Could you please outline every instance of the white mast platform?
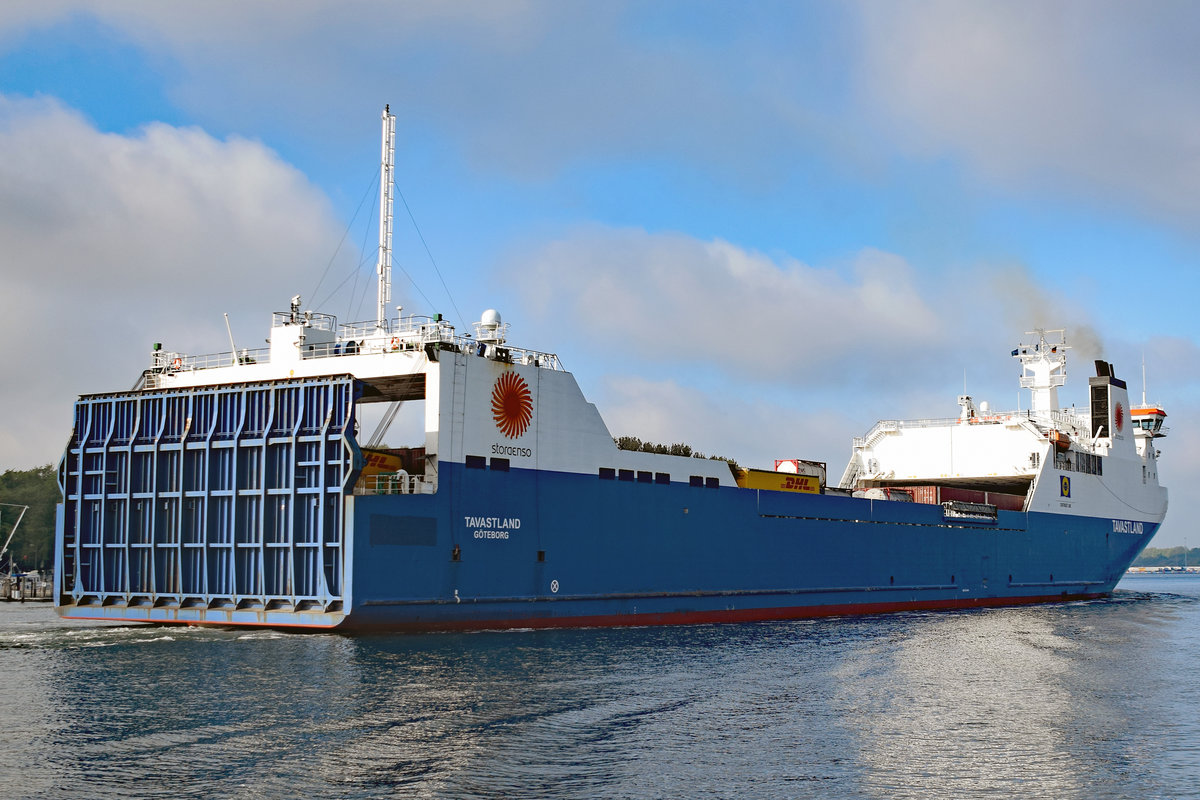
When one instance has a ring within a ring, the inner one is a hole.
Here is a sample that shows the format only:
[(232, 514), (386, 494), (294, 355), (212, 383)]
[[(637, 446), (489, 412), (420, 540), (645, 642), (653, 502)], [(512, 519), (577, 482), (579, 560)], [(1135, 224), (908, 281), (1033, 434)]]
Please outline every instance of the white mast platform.
[(1036, 329), (1025, 334), (1037, 338), (1033, 345), (1022, 344), (1012, 351), (1012, 356), (1020, 360), (1024, 373), (1020, 378), (1020, 386), (1031, 390), (1032, 399), (1031, 411), (1036, 415), (1042, 415), (1059, 410), (1057, 389), (1066, 383), (1066, 351), (1071, 349), (1066, 340), (1064, 329)]

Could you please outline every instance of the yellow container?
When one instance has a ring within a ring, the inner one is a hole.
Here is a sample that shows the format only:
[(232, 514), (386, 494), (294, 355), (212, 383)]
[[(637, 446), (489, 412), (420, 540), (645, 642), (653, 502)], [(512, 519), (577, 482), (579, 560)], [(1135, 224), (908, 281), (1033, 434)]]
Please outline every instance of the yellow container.
[(812, 493), (821, 493), (820, 479), (815, 476), (750, 469), (739, 469), (737, 483), (739, 487), (755, 489)]
[(377, 475), (383, 473), (394, 473), (402, 468), (403, 462), (400, 456), (381, 450), (362, 449), (362, 453), (365, 461), (361, 476), (368, 476)]

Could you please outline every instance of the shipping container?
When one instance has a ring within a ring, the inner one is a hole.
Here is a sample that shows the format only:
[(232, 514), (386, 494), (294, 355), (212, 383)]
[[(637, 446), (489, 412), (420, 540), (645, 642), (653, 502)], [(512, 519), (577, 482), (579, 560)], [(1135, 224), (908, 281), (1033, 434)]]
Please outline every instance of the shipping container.
[(903, 487), (912, 494), (915, 503), (930, 505), (939, 505), (945, 502), (957, 501), (961, 502), (990, 504), (1001, 510), (1020, 511), (1024, 509), (1025, 496), (1021, 495), (997, 492), (990, 492), (959, 487), (928, 485)]
[(817, 476), (751, 469), (739, 469), (737, 475), (737, 485), (742, 488), (808, 493), (819, 494), (822, 488), (820, 480)]

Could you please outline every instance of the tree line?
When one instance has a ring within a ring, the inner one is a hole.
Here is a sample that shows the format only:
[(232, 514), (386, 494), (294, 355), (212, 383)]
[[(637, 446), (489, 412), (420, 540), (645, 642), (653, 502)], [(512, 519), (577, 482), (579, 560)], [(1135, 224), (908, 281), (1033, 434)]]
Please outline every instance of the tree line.
[(0, 546), (13, 534), (8, 550), (0, 562), (0, 571), (7, 573), (12, 563), (22, 570), (50, 570), (53, 565), (53, 545), (55, 529), (55, 509), (61, 498), (57, 480), (57, 471), (51, 464), (27, 470), (8, 470), (0, 474), (0, 503), (29, 505), (14, 534), (13, 528), (22, 510), (8, 505), (0, 506)]
[(1200, 548), (1194, 548), (1186, 549), (1181, 546), (1162, 548), (1147, 547), (1134, 562), (1132, 566), (1142, 567), (1185, 566), (1200, 566)]
[(725, 461), (737, 468), (735, 459), (720, 456), (707, 456), (703, 453), (695, 450), (689, 445), (682, 443), (673, 443), (668, 445), (646, 441), (634, 436), (614, 437), (614, 441), (620, 450), (636, 451), (686, 457)]

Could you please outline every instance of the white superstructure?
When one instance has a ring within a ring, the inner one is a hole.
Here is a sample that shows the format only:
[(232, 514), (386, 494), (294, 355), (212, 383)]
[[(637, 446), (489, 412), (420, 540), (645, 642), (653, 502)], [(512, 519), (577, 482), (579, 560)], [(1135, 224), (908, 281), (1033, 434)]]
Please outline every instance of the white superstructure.
[[(462, 461), (470, 454), (500, 455), (511, 458), (513, 466), (592, 474), (597, 463), (643, 471), (678, 472), (679, 460), (671, 456), (619, 450), (595, 406), (587, 401), (572, 374), (564, 370), (557, 355), (513, 346), (506, 340), (508, 325), (491, 309), (484, 312), (474, 334), (459, 334), (445, 319), (413, 316), (341, 325), (332, 316), (303, 310), (297, 296), (288, 312), (274, 312), (268, 348), (199, 356), (156, 350), (138, 388), (163, 390), (350, 374), (368, 387), (362, 403), (424, 401), (426, 469), (417, 491), (436, 491), (438, 460)], [(510, 385), (525, 394), (529, 417), (520, 425), (501, 430), (497, 426), (503, 414), (494, 405)], [(726, 462), (688, 458), (688, 472), (732, 486), (735, 482)], [(499, 380), (506, 372), (514, 376), (502, 385)]]
[(1019, 384), (1031, 391), (1030, 411), (997, 412), (965, 395), (959, 397), (960, 414), (957, 418), (878, 422), (865, 436), (854, 439), (852, 454), (840, 485), (848, 490), (897, 489), (913, 492), (934, 486), (945, 492), (987, 492), (989, 500), (1007, 503), (1016, 510), (1053, 512), (1142, 522), (1162, 520), (1167, 506), (1167, 491), (1159, 485), (1155, 440), (1166, 434), (1161, 424), (1166, 413), (1154, 406), (1131, 408), (1126, 384), (1115, 376), (1109, 363), (1096, 361), (1097, 375), (1089, 379), (1089, 402), (1087, 411), (1059, 408), (1057, 391), (1065, 382), (1068, 345), (1063, 330), (1038, 330), (1030, 332), (1034, 340), (1011, 351), (1025, 369)]

